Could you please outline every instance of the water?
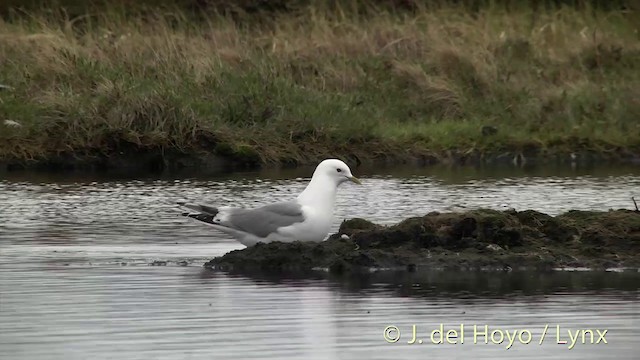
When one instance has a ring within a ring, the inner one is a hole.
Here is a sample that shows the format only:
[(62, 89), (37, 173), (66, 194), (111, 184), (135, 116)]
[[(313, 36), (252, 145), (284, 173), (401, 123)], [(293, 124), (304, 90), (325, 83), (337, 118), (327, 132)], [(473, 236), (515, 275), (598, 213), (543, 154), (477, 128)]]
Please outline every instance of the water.
[[(0, 174), (0, 269), (0, 359), (151, 359), (271, 358), (360, 359), (419, 358), (599, 358), (637, 359), (640, 318), (639, 299), (640, 274), (636, 272), (488, 273), (388, 273), (339, 279), (326, 275), (289, 275), (276, 278), (258, 274), (244, 275), (208, 271), (201, 266), (205, 261), (242, 246), (180, 216), (171, 201), (202, 199), (219, 203), (263, 204), (279, 197), (294, 197), (305, 185), (308, 169), (201, 177), (150, 177), (138, 179), (20, 174)], [(634, 208), (630, 196), (640, 197), (640, 168), (563, 169), (447, 168), (354, 170), (366, 183), (360, 187), (345, 184), (339, 192), (335, 230), (343, 218), (360, 217), (387, 224), (427, 212), (469, 209), (478, 207), (532, 209), (554, 214), (570, 209)], [(464, 328), (464, 344), (433, 344), (429, 334), (442, 323), (445, 330)], [(606, 328), (606, 343), (582, 344), (582, 337), (572, 349), (568, 331), (593, 330), (595, 343)], [(499, 345), (480, 336), (474, 345), (474, 326), (505, 337)], [(397, 343), (387, 343), (382, 332), (390, 325), (399, 328), (401, 337)], [(409, 345), (414, 323), (419, 334), (415, 344)], [(520, 335), (509, 349), (507, 333)], [(543, 343), (539, 344), (545, 325), (549, 325)], [(167, 266), (150, 266), (156, 260)]]

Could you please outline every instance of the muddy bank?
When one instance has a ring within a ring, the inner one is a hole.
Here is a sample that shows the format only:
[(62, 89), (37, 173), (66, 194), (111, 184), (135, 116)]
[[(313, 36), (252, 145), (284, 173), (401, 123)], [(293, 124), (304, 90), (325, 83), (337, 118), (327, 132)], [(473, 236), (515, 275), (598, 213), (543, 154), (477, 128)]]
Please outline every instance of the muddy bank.
[(209, 261), (205, 266), (216, 269), (238, 271), (308, 271), (314, 269), (327, 269), (333, 273), (355, 272), (374, 269), (405, 269), (409, 271), (424, 269), (490, 270), (576, 268), (585, 267), (602, 270), (609, 268), (640, 267), (640, 212), (628, 210), (613, 210), (605, 212), (570, 211), (555, 217), (531, 210), (521, 211), (500, 211), (480, 209), (463, 213), (430, 213), (422, 217), (409, 218), (393, 226), (381, 226), (362, 219), (354, 219), (343, 222), (338, 232), (322, 243), (281, 243), (259, 244), (253, 247), (234, 251)]
[(62, 152), (45, 155), (27, 160), (9, 156), (0, 159), (0, 171), (20, 171), (24, 170), (33, 171), (52, 172), (69, 171), (86, 173), (103, 172), (136, 172), (159, 173), (195, 169), (204, 173), (217, 173), (243, 169), (257, 168), (260, 164), (260, 158), (255, 154), (242, 154), (217, 148), (215, 143), (208, 146), (188, 151), (162, 146), (143, 146), (118, 140), (114, 140), (108, 149), (87, 149), (71, 152)]
[(354, 149), (353, 153), (336, 152), (324, 154), (303, 159), (284, 159), (266, 162), (262, 160), (260, 155), (254, 152), (241, 153), (207, 148), (187, 152), (163, 147), (142, 147), (131, 144), (126, 144), (109, 151), (88, 150), (71, 153), (64, 152), (27, 160), (8, 157), (0, 158), (0, 172), (5, 171), (79, 172), (84, 173), (106, 172), (113, 173), (125, 172), (168, 173), (179, 173), (185, 171), (197, 171), (203, 173), (223, 173), (236, 170), (250, 170), (273, 167), (289, 167), (313, 165), (328, 157), (339, 157), (355, 166), (362, 164), (409, 164), (419, 166), (439, 164), (458, 165), (507, 165), (522, 166), (543, 164), (590, 165), (615, 163), (626, 164), (640, 164), (640, 153), (628, 150), (602, 153), (593, 151), (559, 152), (545, 152), (535, 149), (530, 149), (526, 151), (512, 150), (502, 152), (458, 151), (436, 152), (429, 151), (406, 153), (373, 153)]

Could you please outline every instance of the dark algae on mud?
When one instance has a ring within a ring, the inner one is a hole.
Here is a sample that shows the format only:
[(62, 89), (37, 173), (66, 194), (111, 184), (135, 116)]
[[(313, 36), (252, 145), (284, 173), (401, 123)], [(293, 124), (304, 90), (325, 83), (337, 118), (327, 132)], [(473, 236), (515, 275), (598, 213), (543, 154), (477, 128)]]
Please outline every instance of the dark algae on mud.
[(523, 211), (479, 209), (462, 213), (443, 213), (433, 212), (421, 217), (413, 217), (391, 226), (381, 226), (362, 219), (352, 219), (343, 222), (338, 232), (322, 243), (286, 243), (276, 242), (233, 251), (210, 261), (204, 266), (223, 270), (244, 271), (306, 271), (316, 269), (326, 269), (335, 273), (404, 268), (411, 271), (417, 269), (541, 269), (589, 267), (595, 269), (640, 267), (640, 212), (631, 210), (589, 211), (572, 210), (557, 216), (552, 216), (532, 210)]

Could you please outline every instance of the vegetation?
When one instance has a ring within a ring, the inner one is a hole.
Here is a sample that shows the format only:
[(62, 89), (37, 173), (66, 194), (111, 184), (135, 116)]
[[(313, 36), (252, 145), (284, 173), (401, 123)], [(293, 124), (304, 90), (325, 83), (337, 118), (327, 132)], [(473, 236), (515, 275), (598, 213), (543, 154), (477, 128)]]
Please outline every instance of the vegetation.
[(640, 152), (640, 18), (635, 10), (599, 10), (588, 6), (572, 7), (484, 6), (473, 11), (461, 5), (415, 6), (406, 11), (353, 0), (353, 6), (329, 6), (322, 2), (264, 16), (225, 12), (194, 12), (165, 7), (139, 8), (112, 6), (73, 17), (61, 9), (45, 8), (27, 11), (9, 11), (0, 24), (0, 83), (10, 88), (0, 91), (0, 159), (18, 161), (70, 154), (76, 157), (117, 155), (123, 148), (192, 154), (204, 152), (261, 163), (277, 162), (306, 163), (328, 156), (401, 159), (424, 155), (523, 153), (538, 155), (579, 151), (622, 154)]

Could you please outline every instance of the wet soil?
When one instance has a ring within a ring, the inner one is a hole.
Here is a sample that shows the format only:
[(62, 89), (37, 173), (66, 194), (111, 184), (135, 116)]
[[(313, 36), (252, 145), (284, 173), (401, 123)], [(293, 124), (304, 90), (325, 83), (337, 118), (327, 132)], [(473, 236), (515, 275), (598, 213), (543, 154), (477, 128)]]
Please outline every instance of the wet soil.
[(217, 145), (211, 141), (204, 143), (200, 150), (183, 151), (175, 148), (159, 146), (142, 146), (118, 140), (114, 140), (107, 149), (86, 149), (73, 152), (62, 152), (50, 154), (27, 160), (10, 157), (0, 158), (0, 171), (16, 171), (69, 172), (94, 173), (100, 172), (119, 173), (163, 173), (167, 172), (174, 173), (179, 171), (196, 169), (203, 173), (222, 173), (239, 170), (256, 168), (260, 166), (259, 158), (251, 154), (239, 154), (221, 150), (211, 151)]
[(314, 165), (326, 157), (340, 157), (352, 165), (369, 164), (411, 164), (419, 166), (438, 164), (473, 165), (487, 164), (496, 165), (513, 165), (520, 166), (540, 164), (566, 164), (577, 165), (622, 163), (640, 164), (640, 151), (636, 149), (628, 150), (624, 149), (603, 153), (591, 151), (569, 151), (561, 150), (545, 153), (537, 148), (521, 150), (506, 150), (501, 152), (471, 151), (462, 149), (458, 151), (434, 152), (425, 149), (424, 152), (398, 153), (393, 152), (373, 153), (366, 148), (356, 149), (351, 153), (340, 153), (330, 156), (326, 154), (311, 155), (307, 158), (291, 159), (284, 155), (280, 158), (266, 163), (259, 154), (252, 150), (238, 151), (210, 139), (206, 138), (189, 150), (160, 146), (143, 146), (115, 139), (106, 149), (87, 149), (70, 152), (62, 152), (50, 153), (28, 160), (7, 156), (0, 156), (0, 172), (7, 171), (79, 172), (84, 173), (102, 172), (117, 173), (121, 172), (174, 173), (194, 170), (205, 173), (223, 173), (239, 170), (248, 170), (269, 167)]
[(502, 211), (479, 209), (462, 213), (430, 213), (422, 217), (413, 217), (391, 226), (381, 226), (362, 219), (354, 219), (343, 222), (338, 232), (322, 243), (260, 243), (252, 247), (230, 252), (206, 263), (205, 267), (235, 271), (306, 271), (316, 269), (328, 270), (333, 273), (353, 272), (400, 268), (412, 271), (419, 269), (498, 270), (524, 269), (587, 268), (604, 270), (610, 268), (640, 268), (640, 212), (628, 210), (612, 210), (603, 212), (585, 211), (570, 211), (554, 217), (533, 210), (519, 211), (512, 210)]

